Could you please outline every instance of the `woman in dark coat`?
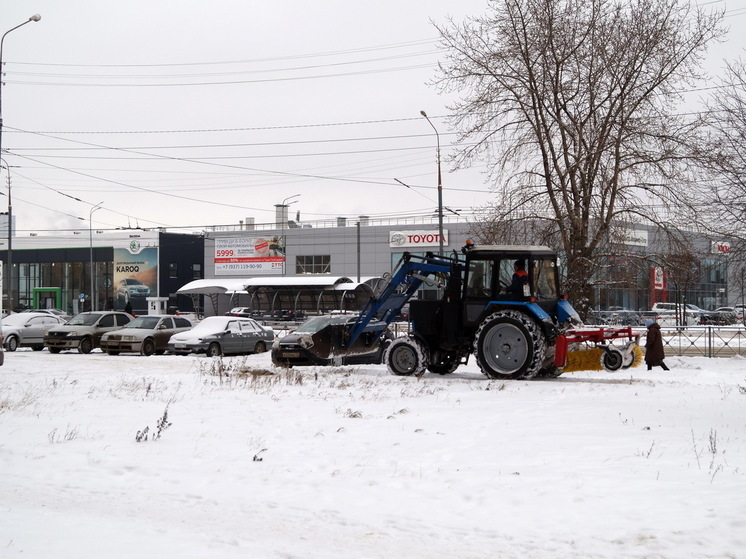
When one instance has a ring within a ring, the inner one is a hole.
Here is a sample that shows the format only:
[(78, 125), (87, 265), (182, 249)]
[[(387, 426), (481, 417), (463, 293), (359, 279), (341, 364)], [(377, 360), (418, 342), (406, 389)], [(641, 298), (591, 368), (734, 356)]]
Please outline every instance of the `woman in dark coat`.
[(653, 366), (660, 366), (665, 370), (669, 370), (664, 361), (665, 356), (663, 346), (661, 333), (659, 324), (652, 320), (647, 320), (645, 324), (647, 328), (645, 361), (647, 365), (647, 369), (651, 370)]

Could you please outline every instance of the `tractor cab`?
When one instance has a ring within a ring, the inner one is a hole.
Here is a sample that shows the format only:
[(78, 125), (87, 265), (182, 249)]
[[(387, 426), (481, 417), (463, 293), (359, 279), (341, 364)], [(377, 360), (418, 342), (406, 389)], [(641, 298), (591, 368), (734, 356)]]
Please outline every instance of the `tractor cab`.
[(556, 316), (555, 308), (559, 299), (559, 273), (556, 253), (546, 246), (513, 246), (503, 245), (481, 246), (474, 249), (468, 244), (464, 251), (466, 259), (463, 293), (465, 320), (466, 324), (478, 322), (483, 316), (487, 302), (492, 301), (508, 305), (532, 302), (538, 304), (549, 316)]

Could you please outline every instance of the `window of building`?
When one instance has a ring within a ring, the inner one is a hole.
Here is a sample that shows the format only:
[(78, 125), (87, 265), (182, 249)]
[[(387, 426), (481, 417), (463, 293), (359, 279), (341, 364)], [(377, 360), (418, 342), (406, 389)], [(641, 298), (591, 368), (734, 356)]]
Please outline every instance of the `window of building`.
[(178, 264), (173, 262), (169, 264), (169, 278), (173, 279), (177, 279), (179, 277), (178, 274)]
[(330, 265), (330, 255), (314, 255), (310, 256), (296, 256), (296, 274), (331, 274)]
[(201, 279), (202, 275), (201, 264), (193, 264), (192, 267), (192, 278), (195, 279)]

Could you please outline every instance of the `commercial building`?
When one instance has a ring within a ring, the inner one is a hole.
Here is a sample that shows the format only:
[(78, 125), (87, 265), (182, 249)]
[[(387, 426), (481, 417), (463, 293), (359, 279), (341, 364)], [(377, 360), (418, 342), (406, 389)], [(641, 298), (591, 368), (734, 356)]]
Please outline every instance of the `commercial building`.
[(58, 308), (74, 315), (85, 310), (124, 309), (129, 302), (134, 312), (147, 312), (149, 304), (159, 311), (178, 304), (176, 290), (192, 279), (202, 277), (204, 246), (202, 236), (155, 231), (129, 230), (109, 232), (82, 230), (53, 236), (13, 237), (11, 251), (12, 269), (8, 269), (8, 238), (0, 240), (0, 257), (4, 263), (3, 286), (3, 308), (16, 310), (24, 308)]
[[(207, 315), (222, 314), (234, 306), (258, 307), (259, 311), (326, 310), (343, 301), (333, 293), (355, 292), (359, 299), (374, 290), (377, 279), (392, 270), (404, 251), (421, 254), (441, 251), (440, 229), (435, 218), (376, 220), (363, 216), (353, 220), (341, 218), (324, 222), (303, 222), (287, 219), (287, 206), (279, 206), (274, 223), (256, 224), (251, 218), (232, 226), (208, 227), (195, 234), (134, 230), (107, 232), (85, 230), (52, 236), (13, 237), (12, 249), (12, 289), (8, 289), (6, 269), (3, 296), (3, 307), (58, 307), (73, 314), (83, 310), (111, 308), (122, 309), (128, 301), (136, 312), (145, 312), (150, 304), (159, 310), (199, 311)], [(687, 302), (710, 309), (728, 304), (728, 243), (698, 236), (694, 241), (701, 255), (696, 276), (684, 286), (659, 258), (662, 244), (653, 227), (638, 226), (628, 234), (616, 256), (608, 257), (595, 281), (594, 307), (604, 309), (615, 306), (644, 310), (656, 302), (685, 297)], [(446, 219), (443, 227), (442, 250), (446, 254), (459, 250), (471, 236), (469, 222)], [(436, 287), (425, 286), (419, 296), (423, 298), (437, 297)], [(7, 239), (0, 241), (0, 259), (7, 263)], [(734, 304), (740, 292), (732, 288)]]

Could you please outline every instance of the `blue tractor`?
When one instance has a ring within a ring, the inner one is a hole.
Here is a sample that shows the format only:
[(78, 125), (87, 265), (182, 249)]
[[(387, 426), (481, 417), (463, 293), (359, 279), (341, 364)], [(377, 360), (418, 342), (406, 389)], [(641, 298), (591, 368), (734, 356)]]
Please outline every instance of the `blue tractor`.
[[(557, 254), (548, 247), (495, 245), (478, 247), (468, 242), (458, 254), (455, 250), (451, 256), (404, 254), (393, 271), (354, 321), (320, 333), (308, 344), (318, 357), (327, 359), (371, 352), (386, 344), (383, 361), (394, 375), (421, 375), (428, 371), (439, 374), (450, 374), (474, 356), (482, 372), (491, 379), (528, 379), (538, 376), (559, 376), (566, 364), (569, 339), (573, 340), (576, 349), (584, 342), (590, 342), (601, 348), (601, 365), (609, 371), (631, 366), (635, 358), (634, 347), (636, 342), (629, 329), (594, 330), (585, 335), (577, 312), (560, 293)], [(408, 302), (411, 330), (406, 336), (388, 340), (388, 326)], [(423, 284), (436, 285), (441, 297), (432, 300), (414, 298)], [(606, 344), (609, 339), (627, 336), (631, 339), (622, 349)]]

